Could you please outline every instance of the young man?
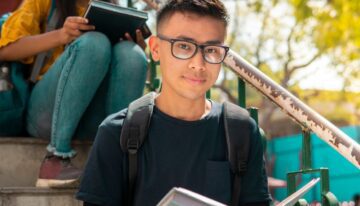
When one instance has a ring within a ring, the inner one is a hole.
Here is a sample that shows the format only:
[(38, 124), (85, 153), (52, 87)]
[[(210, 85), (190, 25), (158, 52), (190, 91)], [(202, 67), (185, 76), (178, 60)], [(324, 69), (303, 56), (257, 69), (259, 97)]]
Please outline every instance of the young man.
[[(220, 0), (170, 0), (160, 10), (157, 17), (157, 36), (151, 38), (149, 43), (152, 56), (155, 61), (159, 61), (162, 74), (162, 86), (161, 93), (155, 98), (155, 107), (152, 116), (147, 138), (138, 153), (138, 167), (137, 180), (135, 186), (134, 205), (144, 206), (149, 205), (156, 205), (167, 192), (173, 187), (182, 187), (216, 200), (230, 205), (233, 175), (230, 170), (225, 139), (221, 105), (205, 98), (205, 94), (215, 82), (218, 76), (222, 62), (226, 55), (228, 48), (223, 45), (226, 34), (227, 20), (227, 12)], [(127, 109), (108, 117), (101, 125), (87, 164), (77, 198), (84, 201), (86, 205), (125, 205), (128, 197), (128, 164), (127, 155), (121, 151), (119, 138)], [(267, 179), (264, 167), (262, 144), (257, 125), (251, 120), (250, 134), (251, 138), (247, 172), (242, 179), (240, 198), (238, 205), (268, 205), (270, 201), (267, 185)]]

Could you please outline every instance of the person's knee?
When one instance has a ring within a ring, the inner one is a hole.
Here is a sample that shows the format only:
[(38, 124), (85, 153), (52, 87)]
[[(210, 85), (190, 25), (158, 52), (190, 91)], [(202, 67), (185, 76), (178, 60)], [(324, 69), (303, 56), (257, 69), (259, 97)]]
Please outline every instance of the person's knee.
[(97, 32), (86, 32), (81, 36), (74, 42), (77, 46), (78, 47), (76, 48), (82, 52), (90, 53), (89, 54), (94, 57), (97, 56), (110, 56), (111, 54), (111, 44), (108, 38), (103, 33)]
[(111, 56), (111, 44), (108, 38), (103, 34), (99, 32), (87, 32), (82, 35), (68, 48), (73, 55), (77, 61), (78, 66), (73, 68), (78, 68), (83, 71), (88, 70), (86, 71), (97, 73), (101, 76), (100, 74), (105, 74), (109, 67)]
[(147, 60), (145, 53), (142, 48), (133, 42), (129, 41), (123, 41), (118, 43), (113, 47), (113, 58), (119, 59), (122, 64), (124, 64), (132, 68), (130, 72), (142, 72), (140, 73), (146, 72), (146, 68)]

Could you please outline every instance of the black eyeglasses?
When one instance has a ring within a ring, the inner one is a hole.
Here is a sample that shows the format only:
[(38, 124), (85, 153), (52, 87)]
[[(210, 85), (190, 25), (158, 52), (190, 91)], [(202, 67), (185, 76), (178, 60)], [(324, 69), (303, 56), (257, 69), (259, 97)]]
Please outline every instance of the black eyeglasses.
[(181, 39), (172, 39), (164, 36), (160, 34), (156, 35), (159, 39), (167, 41), (171, 43), (171, 49), (172, 55), (176, 58), (184, 60), (192, 58), (197, 52), (199, 47), (200, 49), (203, 57), (205, 61), (211, 64), (219, 64), (223, 62), (230, 47), (218, 45), (211, 45), (207, 44), (203, 45), (199, 45), (193, 42)]

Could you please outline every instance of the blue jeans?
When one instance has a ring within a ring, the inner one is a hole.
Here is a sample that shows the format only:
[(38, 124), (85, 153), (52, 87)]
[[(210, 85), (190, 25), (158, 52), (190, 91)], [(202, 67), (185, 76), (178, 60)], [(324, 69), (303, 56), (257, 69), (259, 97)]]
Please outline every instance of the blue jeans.
[(35, 137), (42, 137), (51, 139), (50, 143), (46, 149), (55, 155), (65, 157), (73, 157), (76, 153), (71, 147), (71, 141), (73, 137), (82, 138), (94, 138), (99, 124), (108, 115), (118, 111), (128, 106), (131, 101), (141, 96), (145, 85), (146, 73), (146, 57), (142, 49), (133, 42), (125, 41), (116, 44), (112, 46), (106, 36), (97, 32), (87, 32), (70, 44), (60, 57), (56, 61), (43, 77), (34, 87), (30, 97), (27, 114), (27, 130), (29, 134)]

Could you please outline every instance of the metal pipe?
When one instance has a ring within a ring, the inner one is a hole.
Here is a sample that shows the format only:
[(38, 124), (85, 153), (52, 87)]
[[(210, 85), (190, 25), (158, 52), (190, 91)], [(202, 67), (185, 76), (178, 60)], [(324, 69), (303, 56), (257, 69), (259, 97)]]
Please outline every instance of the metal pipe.
[(306, 105), (284, 88), (272, 80), (258, 69), (246, 61), (241, 56), (230, 50), (224, 62), (229, 67), (239, 76), (276, 104), (294, 120), (304, 127), (309, 128), (323, 140), (337, 151), (360, 170), (360, 145), (326, 119)]

